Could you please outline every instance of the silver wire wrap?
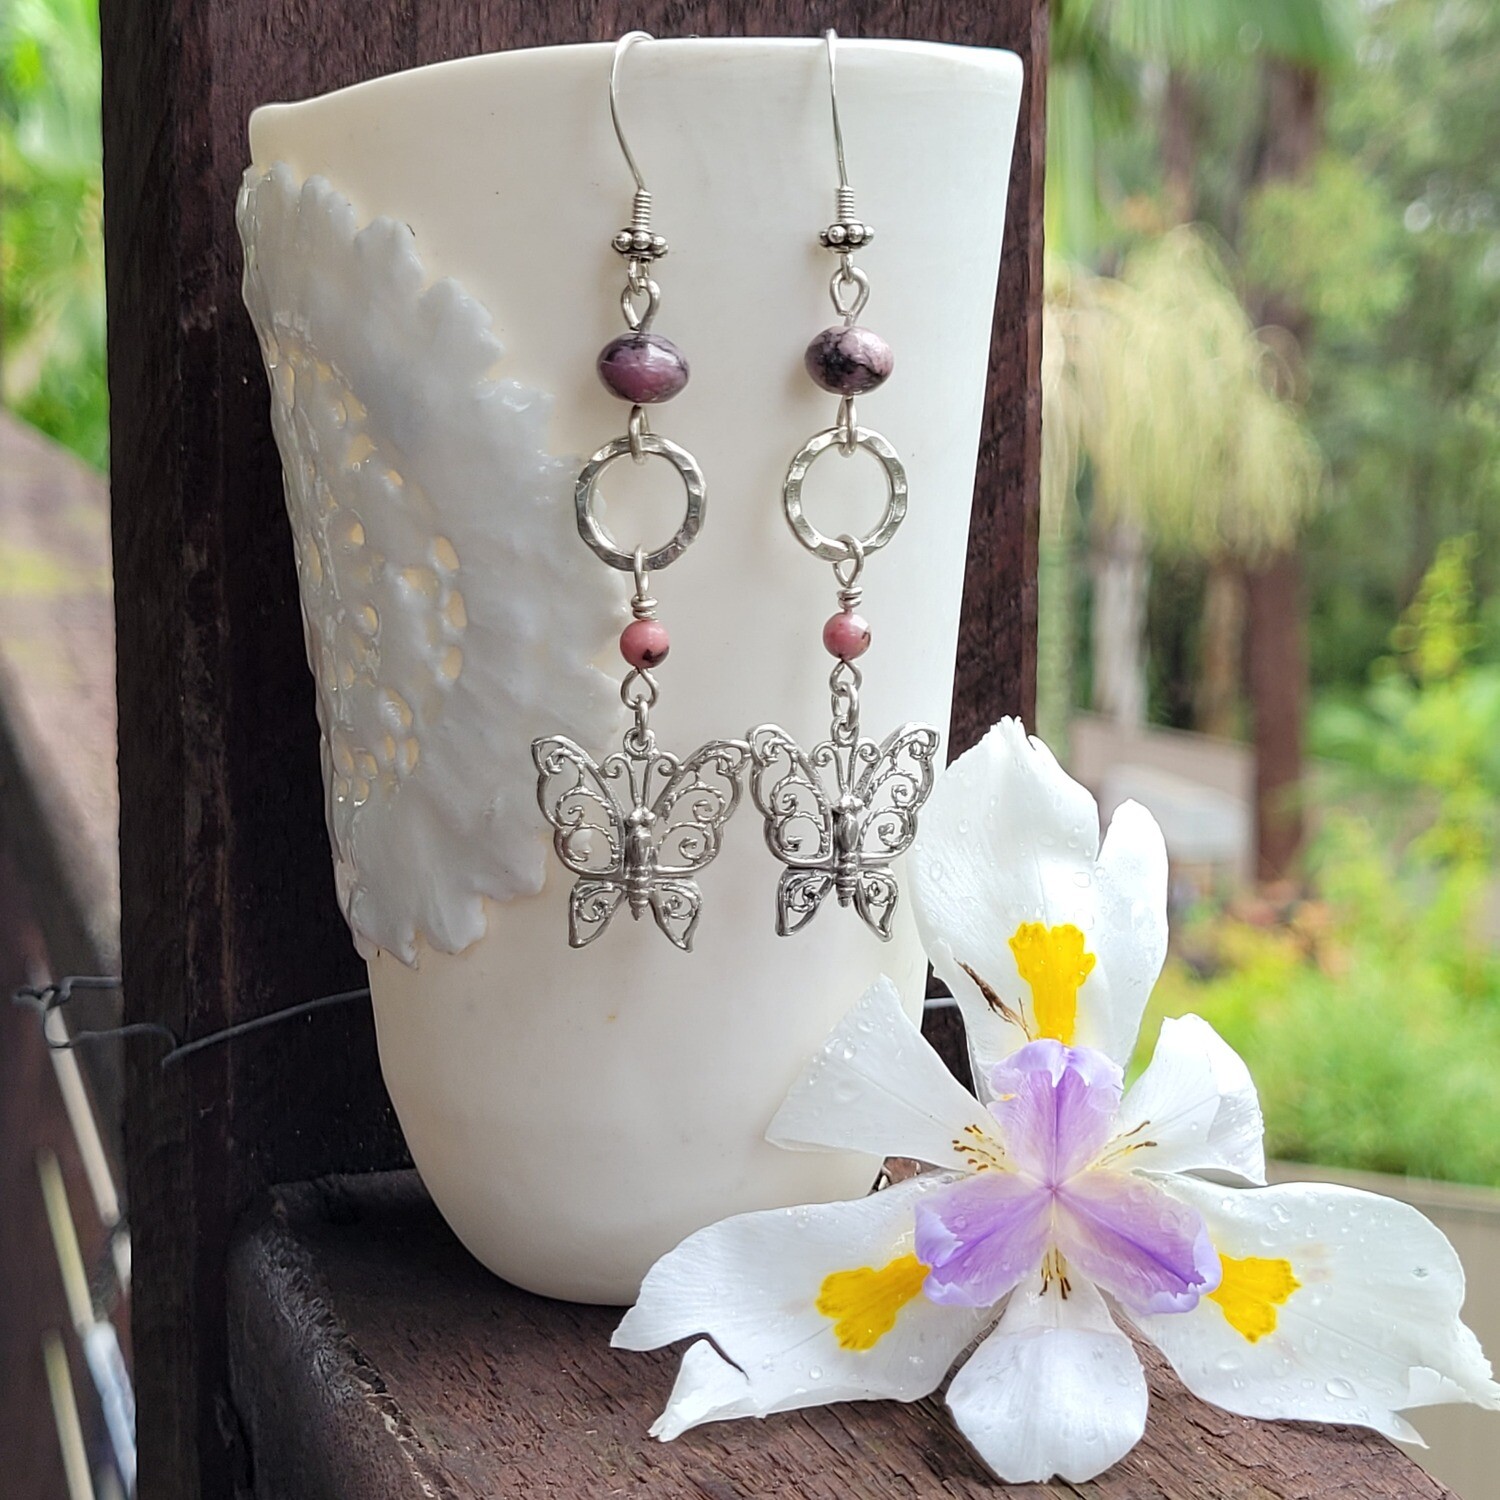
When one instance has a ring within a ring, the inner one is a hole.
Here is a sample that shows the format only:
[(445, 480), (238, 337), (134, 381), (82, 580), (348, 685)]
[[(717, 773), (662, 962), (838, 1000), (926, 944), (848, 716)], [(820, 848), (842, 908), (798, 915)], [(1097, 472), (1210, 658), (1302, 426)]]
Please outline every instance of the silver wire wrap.
[[(649, 712), (659, 700), (659, 686), (653, 674), (647, 669), (633, 668), (622, 681), (620, 692), (621, 701), (634, 712), (634, 725), (625, 732), (624, 745), (627, 754), (639, 758), (649, 757), (656, 752), (656, 740), (649, 724)], [(637, 620), (656, 619), (658, 602), (649, 594), (648, 585), (649, 576), (644, 549), (637, 546), (632, 561), (634, 588), (630, 602), (633, 618)]]

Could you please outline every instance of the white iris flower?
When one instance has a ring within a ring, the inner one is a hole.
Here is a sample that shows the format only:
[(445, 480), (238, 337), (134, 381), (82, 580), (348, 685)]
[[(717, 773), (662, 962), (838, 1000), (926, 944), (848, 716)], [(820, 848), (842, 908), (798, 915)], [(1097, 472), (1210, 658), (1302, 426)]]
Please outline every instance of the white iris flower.
[(1413, 1208), (1349, 1188), (1265, 1185), (1261, 1112), (1244, 1062), (1197, 1016), (1165, 1022), (1152, 1063), (1127, 1092), (1121, 1075), (1166, 949), (1166, 859), (1159, 828), (1141, 807), (1121, 807), (1101, 848), (1096, 804), (1015, 721), (1005, 721), (939, 778), (910, 859), (911, 893), (930, 956), (964, 1011), (980, 1097), (959, 1085), (907, 1017), (891, 982), (877, 981), (834, 1032), (772, 1121), (768, 1138), (785, 1148), (843, 1150), (917, 1159), (932, 1170), (860, 1200), (744, 1214), (699, 1231), (655, 1264), (613, 1342), (640, 1350), (695, 1336), (654, 1436), (668, 1439), (703, 1423), (855, 1399), (915, 1400), (936, 1390), (961, 1359), (946, 1396), (957, 1425), (987, 1464), (1007, 1482), (1090, 1479), (1124, 1456), (1144, 1433), (1148, 1388), (1126, 1327), (1154, 1341), (1192, 1392), (1239, 1415), (1359, 1423), (1407, 1441), (1417, 1437), (1399, 1411), (1452, 1400), (1500, 1408), (1500, 1390), (1472, 1333), (1460, 1322), (1464, 1274), (1446, 1238)]

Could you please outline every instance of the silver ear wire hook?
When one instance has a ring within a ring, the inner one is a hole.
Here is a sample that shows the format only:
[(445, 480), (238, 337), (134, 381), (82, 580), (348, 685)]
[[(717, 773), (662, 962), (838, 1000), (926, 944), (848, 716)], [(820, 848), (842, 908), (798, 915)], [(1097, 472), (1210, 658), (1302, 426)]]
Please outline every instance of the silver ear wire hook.
[[(838, 100), (836, 73), (836, 52), (838, 37), (835, 29), (829, 27), (824, 34), (827, 57), (830, 98), (840, 194), (851, 194), (851, 209), (852, 197), (847, 171)], [(840, 197), (841, 208), (844, 200)]]
[(622, 313), (633, 332), (649, 333), (659, 303), (659, 289), (650, 274), (651, 263), (668, 253), (667, 240), (652, 231), (652, 197), (625, 134), (618, 107), (618, 75), (624, 55), (635, 42), (656, 40), (650, 33), (638, 30), (624, 34), (615, 45), (609, 77), (609, 103), (611, 120), (618, 144), (635, 183), (630, 223), (619, 231), (612, 240), (613, 248), (627, 259), (627, 284), (621, 299)]
[(625, 54), (632, 45), (638, 41), (655, 39), (649, 32), (637, 30), (625, 34), (619, 38), (614, 49), (609, 80), (609, 98), (611, 119), (618, 143), (635, 182), (638, 194), (647, 192), (643, 177), (625, 136), (618, 109), (617, 94), (618, 72)]

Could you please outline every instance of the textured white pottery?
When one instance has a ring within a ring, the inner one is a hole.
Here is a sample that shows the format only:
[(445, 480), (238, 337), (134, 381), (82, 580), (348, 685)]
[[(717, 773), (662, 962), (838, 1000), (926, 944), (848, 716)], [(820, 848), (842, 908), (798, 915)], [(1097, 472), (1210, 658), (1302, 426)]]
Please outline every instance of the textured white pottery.
[[(701, 1224), (748, 1209), (860, 1194), (874, 1177), (873, 1161), (770, 1148), (761, 1135), (787, 1087), (835, 1022), (882, 971), (919, 1012), (926, 965), (904, 904), (887, 945), (833, 903), (793, 939), (774, 935), (775, 864), (748, 796), (702, 882), (705, 910), (691, 955), (623, 915), (587, 949), (566, 946), (568, 878), (553, 859), (526, 747), (534, 733), (567, 731), (601, 755), (618, 741), (618, 632), (625, 581), (586, 551), (573, 526), (570, 480), (584, 457), (623, 431), (626, 410), (595, 377), (597, 350), (620, 330), (621, 262), (607, 242), (628, 217), (631, 183), (608, 124), (609, 44), (465, 58), (255, 113), (241, 223), (247, 246), (247, 293), (270, 368), (319, 700), (339, 892), (370, 971), (384, 1074), (421, 1176), (456, 1233), (489, 1268), (530, 1290), (580, 1300), (627, 1302), (653, 1259)], [(827, 733), (829, 664), (819, 634), (835, 603), (831, 570), (798, 548), (780, 515), (779, 486), (791, 454), (834, 419), (836, 402), (804, 375), (803, 347), (835, 319), (826, 293), (833, 262), (815, 235), (833, 216), (834, 160), (821, 40), (682, 40), (637, 44), (622, 66), (621, 112), (669, 242), (657, 325), (692, 362), (692, 383), (652, 424), (696, 455), (708, 478), (708, 516), (696, 545), (651, 583), (674, 641), (653, 723), (665, 748), (681, 751), (773, 719), (809, 743)], [(894, 377), (859, 403), (859, 422), (884, 433), (906, 461), (912, 502), (905, 528), (866, 568), (864, 732), (878, 738), (911, 718), (946, 729), (994, 296), (1022, 73), (1012, 54), (916, 43), (842, 41), (839, 96), (851, 179), (876, 241), (858, 256), (873, 291), (862, 320), (895, 348)], [(807, 481), (808, 510), (825, 533), (867, 530), (884, 499), (878, 468), (831, 454)], [(621, 539), (664, 539), (678, 524), (680, 489), (666, 465), (648, 467), (649, 495), (617, 495), (608, 524)]]

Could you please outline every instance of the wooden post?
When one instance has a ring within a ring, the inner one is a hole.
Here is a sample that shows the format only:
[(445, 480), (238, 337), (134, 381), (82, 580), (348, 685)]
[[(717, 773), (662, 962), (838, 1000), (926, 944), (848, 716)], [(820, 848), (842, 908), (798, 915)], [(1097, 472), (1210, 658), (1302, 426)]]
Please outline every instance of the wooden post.
[[(636, 25), (668, 34), (895, 34), (1017, 50), (1029, 79), (1016, 157), (965, 595), (953, 741), (961, 749), (1001, 712), (1031, 711), (1038, 476), (1044, 0), (799, 3), (795, 0), (645, 0), (635, 5), (475, 0), (102, 0), (113, 509), (119, 664), (122, 928), (126, 1020), (160, 1020), (191, 1037), (364, 979), (335, 907), (322, 816), (311, 679), (305, 667), (291, 549), (259, 355), (239, 295), (241, 259), (232, 216), (250, 109), (269, 100), (301, 98), (383, 73), (484, 50), (611, 38)], [(140, 1404), (141, 1494), (147, 1500), (229, 1496), (247, 1471), (225, 1371), (225, 1254), (234, 1225), (265, 1183), (400, 1164), (404, 1152), (380, 1080), (368, 1011), (348, 1007), (279, 1029), (269, 1038), (206, 1052), (164, 1077), (140, 1048), (127, 1079), (127, 1158), (136, 1265), (134, 1324)]]

